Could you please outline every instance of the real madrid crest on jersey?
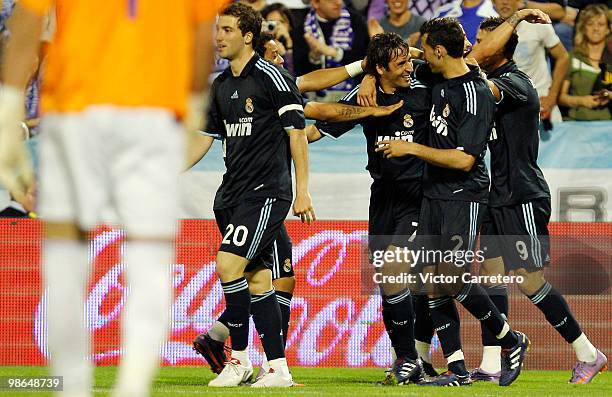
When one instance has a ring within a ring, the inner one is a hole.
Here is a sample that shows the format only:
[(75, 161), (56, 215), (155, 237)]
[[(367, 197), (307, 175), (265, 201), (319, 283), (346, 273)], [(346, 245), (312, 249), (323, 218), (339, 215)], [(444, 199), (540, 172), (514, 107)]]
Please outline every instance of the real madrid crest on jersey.
[(450, 105), (447, 103), (443, 110), (443, 117), (446, 118), (449, 116), (450, 112)]
[(284, 262), (283, 268), (286, 273), (289, 273), (291, 270), (292, 264), (291, 266), (291, 261), (288, 257)]
[(251, 98), (247, 98), (246, 100), (245, 107), (245, 111), (250, 114), (251, 113), (255, 110), (254, 109), (253, 102)]
[(405, 128), (411, 128), (414, 124), (414, 122), (411, 115), (407, 114), (405, 116), (404, 114), (404, 119), (403, 124)]

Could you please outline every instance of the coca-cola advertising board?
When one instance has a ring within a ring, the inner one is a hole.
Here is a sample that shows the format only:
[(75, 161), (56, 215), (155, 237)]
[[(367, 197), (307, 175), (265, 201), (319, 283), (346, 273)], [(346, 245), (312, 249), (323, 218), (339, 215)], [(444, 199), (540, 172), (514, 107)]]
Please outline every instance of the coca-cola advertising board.
[[(291, 365), (332, 367), (389, 366), (391, 360), (389, 340), (385, 333), (380, 312), (380, 298), (370, 286), (364, 285), (364, 268), (367, 264), (367, 251), (364, 246), (367, 221), (320, 221), (308, 227), (296, 221), (287, 221), (287, 228), (293, 242), (293, 262), (297, 283), (293, 299), (287, 353)], [(41, 243), (41, 223), (34, 220), (0, 220), (0, 365), (43, 365), (46, 359), (46, 331), (45, 298), (40, 275)], [(612, 350), (612, 326), (609, 321), (612, 310), (612, 290), (610, 286), (612, 225), (605, 223), (551, 223), (553, 261), (548, 279), (567, 294), (568, 301), (584, 330), (599, 348), (606, 352)], [(213, 220), (183, 220), (177, 239), (177, 258), (172, 266), (175, 295), (172, 308), (173, 318), (171, 335), (162, 352), (164, 365), (203, 365), (203, 359), (192, 350), (191, 342), (196, 335), (207, 330), (224, 308), (223, 295), (214, 270), (216, 253), (221, 237)], [(120, 353), (120, 319), (126, 290), (122, 274), (121, 251), (123, 235), (120, 230), (102, 227), (92, 234), (90, 257), (93, 265), (86, 305), (86, 320), (94, 342), (93, 359), (99, 365), (117, 364)], [(526, 364), (529, 368), (566, 369), (573, 363), (572, 350), (546, 322), (542, 314), (511, 286), (510, 321), (514, 327), (528, 333), (533, 342), (531, 354)], [(461, 309), (463, 345), (468, 361), (475, 365), (481, 356), (480, 325)], [(251, 357), (255, 364), (261, 362), (261, 345), (251, 324)], [(444, 365), (436, 338), (431, 346), (437, 364)]]

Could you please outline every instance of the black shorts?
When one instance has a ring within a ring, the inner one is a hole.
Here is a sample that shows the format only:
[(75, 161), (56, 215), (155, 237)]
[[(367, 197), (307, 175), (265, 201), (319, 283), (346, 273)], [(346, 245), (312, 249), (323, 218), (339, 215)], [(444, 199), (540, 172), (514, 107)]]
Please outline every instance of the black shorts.
[(551, 203), (549, 198), (542, 198), (525, 203), (509, 206), (488, 208), (481, 232), (482, 237), (481, 246), (486, 258), (502, 257), (507, 271), (522, 268), (530, 270), (538, 270), (550, 264), (550, 246), (548, 226), (551, 213)]
[(273, 280), (288, 277), (294, 276), (294, 272), (292, 264), (292, 242), (283, 223), (281, 226), (277, 236), (273, 243), (273, 251), (272, 274)]
[(441, 262), (453, 262), (458, 265), (465, 266), (467, 271), (472, 261), (477, 258), (475, 250), (478, 234), (486, 205), (476, 202), (439, 200), (424, 197), (422, 201), (417, 239), (419, 248), (425, 250), (420, 265), (435, 265)]
[(223, 237), (219, 250), (230, 253), (251, 260), (244, 271), (251, 271), (261, 266), (272, 267), (273, 242), (277, 236), (291, 205), (290, 201), (273, 198), (265, 198), (249, 198), (234, 207), (214, 211), (218, 227)]
[(390, 245), (397, 247), (411, 247), (416, 236), (422, 197), (420, 180), (413, 181), (391, 182), (375, 180), (371, 186), (371, 190), (369, 210), (369, 232), (368, 247), (371, 252), (384, 250)]

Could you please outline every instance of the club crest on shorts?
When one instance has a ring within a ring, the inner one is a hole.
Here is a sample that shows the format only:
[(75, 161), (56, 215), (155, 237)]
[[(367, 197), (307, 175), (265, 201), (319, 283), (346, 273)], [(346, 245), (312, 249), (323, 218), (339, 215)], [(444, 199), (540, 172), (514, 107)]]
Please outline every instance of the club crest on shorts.
[(284, 271), (288, 273), (289, 272), (290, 272), (292, 267), (291, 262), (292, 261), (288, 258), (286, 259), (285, 259), (283, 267)]
[(251, 113), (255, 110), (254, 109), (253, 102), (251, 98), (247, 98), (246, 100), (245, 107), (245, 111), (250, 114)]
[(446, 118), (449, 116), (450, 112), (450, 105), (447, 103), (443, 110), (443, 117)]
[(405, 128), (411, 128), (414, 124), (414, 122), (411, 115), (407, 114), (404, 116), (403, 124)]

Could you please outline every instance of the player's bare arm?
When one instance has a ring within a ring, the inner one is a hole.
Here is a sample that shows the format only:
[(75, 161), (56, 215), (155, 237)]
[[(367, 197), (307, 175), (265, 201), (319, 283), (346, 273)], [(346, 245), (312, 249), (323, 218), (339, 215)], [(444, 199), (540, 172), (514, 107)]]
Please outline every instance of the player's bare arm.
[(486, 81), (492, 93), (495, 98), (496, 102), (498, 102), (502, 100), (502, 95), (501, 91), (493, 81), (487, 79)]
[(412, 155), (421, 159), (433, 165), (440, 167), (459, 170), (469, 172), (473, 166), (475, 161), (475, 157), (460, 150), (456, 149), (438, 149), (412, 142), (408, 142), (400, 140), (384, 140), (379, 142), (379, 146), (375, 151), (382, 152), (385, 158), (392, 158)]
[(208, 152), (213, 143), (214, 139), (210, 136), (205, 135), (198, 133), (188, 135), (187, 148), (188, 152), (187, 155), (187, 166), (186, 170), (190, 169), (202, 159)]
[(304, 131), (305, 131), (308, 143), (312, 143), (317, 141), (321, 139), (323, 136), (320, 132), (318, 128), (313, 124), (308, 124), (310, 125), (307, 125)]
[(382, 117), (387, 116), (393, 113), (403, 105), (403, 100), (395, 104), (387, 106), (370, 106), (366, 107), (356, 106), (338, 103), (330, 103), (308, 102), (304, 108), (305, 118), (314, 119), (322, 121), (335, 122), (350, 121), (362, 119), (368, 117)]
[(299, 77), (297, 85), (300, 92), (311, 92), (323, 90), (333, 86), (353, 77), (357, 76), (362, 73), (365, 67), (365, 59), (348, 65), (334, 68), (320, 69)]
[(501, 50), (509, 39), (519, 23), (524, 20), (530, 23), (549, 24), (551, 23), (550, 17), (542, 11), (537, 9), (523, 9), (510, 16), (504, 23), (491, 32), (491, 34), (486, 41), (484, 41), (474, 48), (469, 53), (469, 57), (475, 59), (479, 64), (486, 58)]
[(0, 182), (9, 190), (16, 201), (28, 205), (27, 192), (31, 190), (34, 183), (34, 174), (29, 154), (23, 142), (23, 131), (20, 124), (25, 120), (24, 101), (24, 90), (30, 74), (31, 67), (38, 53), (42, 26), (43, 15), (21, 6), (18, 3), (14, 14), (9, 23), (12, 36), (6, 49), (2, 79), (4, 83), (0, 95)]
[(299, 129), (293, 129), (288, 132), (290, 139), (290, 149), (295, 169), (296, 189), (296, 193), (293, 208), (293, 214), (305, 222), (309, 224), (316, 219), (314, 209), (308, 187), (309, 182), (308, 155), (308, 142), (305, 130)]

